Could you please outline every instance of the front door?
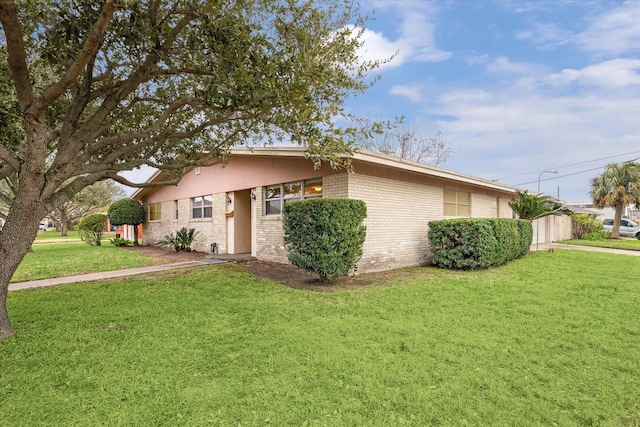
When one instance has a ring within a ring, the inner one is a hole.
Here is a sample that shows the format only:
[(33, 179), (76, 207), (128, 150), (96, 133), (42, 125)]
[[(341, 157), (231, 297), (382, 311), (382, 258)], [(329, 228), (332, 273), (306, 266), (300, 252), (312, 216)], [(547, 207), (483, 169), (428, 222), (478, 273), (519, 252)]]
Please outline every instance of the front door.
[(252, 232), (251, 215), (251, 191), (247, 189), (228, 193), (228, 197), (231, 202), (229, 206), (228, 224), (228, 245), (230, 254), (251, 253)]

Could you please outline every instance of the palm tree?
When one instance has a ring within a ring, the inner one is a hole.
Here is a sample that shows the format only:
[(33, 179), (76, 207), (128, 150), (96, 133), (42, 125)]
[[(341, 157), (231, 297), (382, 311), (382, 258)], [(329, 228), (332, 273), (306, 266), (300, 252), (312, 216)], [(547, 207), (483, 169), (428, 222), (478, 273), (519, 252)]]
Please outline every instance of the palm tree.
[(624, 207), (632, 203), (636, 203), (640, 202), (640, 165), (633, 162), (626, 162), (621, 164), (612, 163), (608, 165), (603, 173), (590, 181), (591, 187), (590, 194), (594, 204), (597, 208), (603, 208), (606, 204), (615, 208), (614, 222), (611, 237), (614, 238), (619, 238), (619, 227)]
[(508, 203), (512, 210), (517, 214), (520, 219), (525, 219), (531, 221), (550, 215), (566, 215), (571, 214), (569, 210), (549, 197), (542, 194), (532, 195), (528, 194), (528, 190), (523, 191), (515, 190), (518, 195), (518, 199), (512, 198)]

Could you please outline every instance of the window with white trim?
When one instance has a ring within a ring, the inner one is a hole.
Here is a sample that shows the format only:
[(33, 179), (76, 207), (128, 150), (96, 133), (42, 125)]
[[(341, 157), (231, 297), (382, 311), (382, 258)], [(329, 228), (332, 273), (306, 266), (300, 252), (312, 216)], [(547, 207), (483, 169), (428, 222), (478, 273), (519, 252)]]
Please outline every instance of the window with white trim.
[(191, 199), (192, 211), (192, 219), (211, 218), (212, 216), (212, 195), (208, 195), (204, 196), (196, 197)]
[(470, 217), (471, 212), (470, 205), (470, 193), (454, 190), (444, 189), (444, 199), (443, 212), (445, 217)]
[(265, 215), (281, 215), (284, 204), (288, 202), (318, 197), (322, 197), (322, 179), (318, 178), (304, 181), (298, 181), (267, 186), (264, 189), (264, 211)]

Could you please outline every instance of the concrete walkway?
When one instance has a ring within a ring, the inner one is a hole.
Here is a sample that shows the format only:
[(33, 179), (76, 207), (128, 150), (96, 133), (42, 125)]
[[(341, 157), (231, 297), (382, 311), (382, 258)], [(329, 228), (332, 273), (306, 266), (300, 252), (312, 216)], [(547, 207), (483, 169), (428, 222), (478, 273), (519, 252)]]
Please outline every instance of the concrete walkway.
[(199, 266), (218, 263), (223, 263), (226, 261), (206, 258), (198, 261), (188, 261), (175, 263), (165, 264), (111, 271), (92, 273), (80, 275), (38, 280), (34, 281), (11, 283), (8, 289), (12, 291), (33, 288), (47, 287), (62, 284), (94, 281), (98, 280), (111, 279), (149, 273)]
[[(540, 251), (548, 250), (553, 249), (565, 249), (607, 253), (633, 256), (640, 257), (640, 251), (619, 249), (596, 247), (576, 245), (563, 244), (559, 243), (540, 243)], [(535, 246), (532, 246), (532, 251), (535, 251)]]
[[(62, 284), (93, 281), (118, 278), (148, 273), (163, 271), (228, 262), (222, 259), (206, 258), (205, 259), (196, 261), (189, 261), (135, 268), (111, 271), (92, 273), (80, 275), (55, 278), (25, 282), (11, 283), (9, 286), (9, 291), (33, 288), (47, 287)], [(619, 254), (640, 257), (640, 251), (605, 248), (563, 244), (557, 243), (541, 243), (539, 250), (561, 249), (578, 250)], [(535, 245), (532, 245), (531, 251), (535, 251)]]

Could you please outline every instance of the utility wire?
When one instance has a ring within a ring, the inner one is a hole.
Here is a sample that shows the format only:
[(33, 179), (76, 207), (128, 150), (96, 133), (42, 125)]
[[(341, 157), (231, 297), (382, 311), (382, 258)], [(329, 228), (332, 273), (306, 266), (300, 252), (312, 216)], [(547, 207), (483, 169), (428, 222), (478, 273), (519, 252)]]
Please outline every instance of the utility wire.
[[(576, 175), (601, 169), (606, 166), (602, 166), (595, 168), (566, 174), (562, 175), (557, 175), (552, 177), (541, 179), (540, 178), (540, 182), (541, 182), (558, 179), (569, 176)], [(536, 183), (539, 181), (537, 180), (533, 180), (535, 181), (524, 182), (524, 183), (517, 184), (514, 186), (520, 186), (529, 184)]]
[[(576, 163), (567, 165), (548, 168), (549, 169), (560, 169), (590, 163), (602, 160), (605, 160), (617, 157), (633, 154), (640, 153), (640, 150), (634, 151), (626, 153), (605, 157)], [(499, 181), (506, 179), (512, 178), (540, 173), (543, 170), (539, 170), (535, 171), (505, 177), (499, 178), (496, 180)], [(584, 172), (591, 171), (592, 170), (588, 170)], [(551, 179), (557, 179), (555, 178), (548, 178)]]

